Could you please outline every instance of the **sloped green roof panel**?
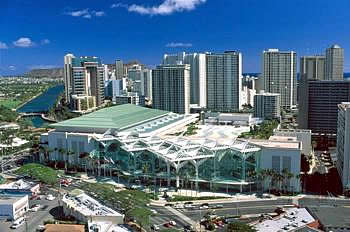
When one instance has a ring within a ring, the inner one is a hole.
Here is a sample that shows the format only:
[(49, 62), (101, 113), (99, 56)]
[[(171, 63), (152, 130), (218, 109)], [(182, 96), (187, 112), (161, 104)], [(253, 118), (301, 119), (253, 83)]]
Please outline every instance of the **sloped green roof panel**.
[(160, 117), (169, 113), (170, 112), (160, 110), (137, 106), (132, 104), (126, 104), (102, 109), (92, 113), (58, 123), (52, 124), (53, 127), (75, 127), (98, 128), (106, 128), (117, 129), (119, 130), (155, 118)]

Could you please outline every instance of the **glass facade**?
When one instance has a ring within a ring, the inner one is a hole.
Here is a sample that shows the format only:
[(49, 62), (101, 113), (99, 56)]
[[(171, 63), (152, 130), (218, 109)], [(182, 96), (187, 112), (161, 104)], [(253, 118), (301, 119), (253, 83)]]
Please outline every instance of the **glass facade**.
[(169, 185), (173, 180), (178, 188), (180, 180), (185, 181), (191, 181), (196, 184), (201, 183), (240, 184), (248, 181), (249, 175), (252, 171), (256, 171), (259, 166), (260, 154), (260, 148), (251, 145), (244, 141), (235, 140), (231, 145), (218, 145), (213, 141), (206, 140), (201, 142), (189, 140), (182, 137), (178, 137), (172, 140), (164, 140), (157, 137), (142, 139), (130, 135), (123, 138), (111, 138), (96, 140), (93, 141), (94, 149), (90, 152), (88, 158), (93, 166), (99, 161), (108, 168), (118, 171), (124, 175), (134, 178), (144, 177), (167, 180)]

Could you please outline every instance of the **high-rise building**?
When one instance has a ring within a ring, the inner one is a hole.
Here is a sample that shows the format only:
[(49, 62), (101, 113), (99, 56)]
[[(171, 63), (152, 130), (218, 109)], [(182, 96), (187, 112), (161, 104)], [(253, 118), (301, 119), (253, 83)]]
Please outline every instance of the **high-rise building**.
[(93, 96), (96, 101), (96, 106), (101, 106), (104, 102), (104, 68), (99, 58), (95, 57), (82, 57), (78, 58), (72, 58), (72, 68), (73, 82), (72, 95), (89, 96)]
[(280, 94), (281, 100), (281, 107), (288, 110), (296, 106), (297, 101), (296, 64), (296, 53), (292, 51), (286, 51), (284, 52), (277, 49), (270, 49), (263, 52), (262, 70), (264, 81), (264, 88), (266, 92), (272, 93), (276, 93)]
[(266, 119), (279, 119), (280, 117), (280, 94), (274, 93), (266, 93), (263, 91), (259, 92), (261, 93), (255, 95), (254, 98), (254, 117)]
[(124, 76), (124, 68), (123, 61), (119, 59), (117, 60), (116, 61), (115, 73), (116, 79), (122, 79)]
[(311, 129), (312, 133), (334, 135), (337, 133), (337, 123), (338, 105), (342, 102), (350, 102), (350, 82), (343, 80), (308, 80), (306, 92), (307, 94), (301, 100), (306, 102), (303, 108), (300, 108), (298, 115), (298, 121), (303, 123), (299, 123), (299, 129)]
[(344, 187), (349, 189), (350, 175), (350, 102), (345, 102), (338, 105), (337, 128), (337, 162), (336, 162), (339, 175), (340, 175)]
[[(325, 80), (325, 56), (305, 56), (300, 58), (300, 76), (298, 88), (298, 106), (300, 114), (305, 114), (308, 107), (308, 80)], [(307, 122), (304, 118), (298, 117), (298, 123), (300, 128), (307, 128)]]
[(344, 49), (342, 48), (338, 45), (333, 45), (333, 46), (329, 48), (328, 47), (326, 51), (325, 68), (325, 79), (328, 80), (343, 80), (344, 78), (344, 53)]
[(152, 98), (153, 108), (158, 109), (169, 111), (182, 114), (190, 114), (190, 65), (184, 64), (186, 65), (161, 65), (156, 67), (152, 72)]
[(115, 103), (116, 96), (118, 96), (122, 94), (123, 88), (123, 83), (122, 79), (117, 79), (119, 80), (109, 80), (107, 83), (105, 90), (105, 96), (110, 97)]
[(163, 65), (190, 64), (190, 104), (195, 104), (201, 107), (206, 107), (207, 100), (206, 99), (207, 94), (206, 91), (206, 54), (202, 53), (198, 53), (186, 54), (185, 51), (177, 54), (171, 55), (165, 54), (163, 58)]
[(64, 56), (64, 80), (65, 94), (65, 98), (68, 103), (69, 103), (71, 99), (70, 98), (72, 91), (73, 78), (72, 71), (72, 59), (76, 57), (72, 54), (68, 54)]
[(206, 56), (207, 92), (207, 109), (215, 111), (226, 112), (233, 112), (238, 111), (241, 107), (241, 96), (240, 92), (242, 88), (242, 55), (240, 52), (232, 51), (228, 51), (221, 54), (207, 54)]
[(152, 70), (150, 69), (144, 69), (141, 76), (141, 95), (145, 96), (149, 100), (153, 99), (152, 98)]
[(304, 56), (300, 58), (300, 79), (303, 80), (308, 80), (312, 79), (317, 80), (325, 80), (325, 56), (322, 56), (316, 55), (314, 56)]

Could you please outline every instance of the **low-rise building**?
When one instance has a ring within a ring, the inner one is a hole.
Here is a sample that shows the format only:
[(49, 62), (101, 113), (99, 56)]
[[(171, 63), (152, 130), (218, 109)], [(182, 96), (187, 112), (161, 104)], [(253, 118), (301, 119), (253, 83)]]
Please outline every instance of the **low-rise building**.
[(319, 221), (322, 231), (331, 232), (341, 232), (350, 231), (350, 208), (338, 206), (339, 207), (329, 206), (321, 206), (319, 207), (316, 206), (312, 207), (308, 207), (309, 212)]
[(22, 179), (9, 183), (0, 185), (0, 194), (14, 194), (34, 196), (40, 193), (40, 184), (32, 182), (25, 181)]
[(22, 216), (26, 213), (29, 208), (28, 197), (28, 195), (23, 196), (3, 195), (1, 196), (0, 197), (0, 218), (14, 220)]
[(80, 194), (75, 196), (71, 195), (64, 195), (61, 200), (63, 208), (63, 211), (66, 216), (73, 216), (77, 220), (81, 222), (109, 222), (113, 224), (122, 224), (125, 216), (117, 212), (112, 209), (105, 206), (96, 200), (84, 193)]
[(85, 232), (85, 225), (81, 225), (63, 224), (46, 224), (45, 227), (45, 232)]
[[(263, 169), (267, 170), (271, 169), (278, 173), (282, 173), (283, 170), (286, 169), (293, 174), (293, 178), (289, 180), (289, 182), (287, 185), (289, 191), (300, 191), (300, 182), (298, 178), (295, 177), (300, 173), (300, 167), (301, 153), (302, 147), (301, 142), (297, 141), (297, 137), (283, 137), (273, 136), (268, 140), (250, 140), (249, 142), (261, 148), (260, 169)], [(266, 188), (269, 186), (265, 186)]]
[(305, 228), (305, 227), (310, 225), (311, 227), (315, 222), (316, 220), (310, 213), (306, 208), (289, 208), (277, 218), (264, 220), (261, 222), (255, 225), (255, 229), (259, 232), (266, 232), (289, 231), (298, 231), (298, 229)]
[(278, 136), (297, 137), (297, 140), (301, 142), (302, 142), (302, 153), (306, 155), (309, 155), (312, 151), (312, 142), (311, 137), (312, 133), (311, 130), (305, 129), (275, 129), (274, 131), (274, 135)]
[(204, 118), (205, 123), (209, 124), (220, 125), (242, 125), (249, 126), (253, 124), (254, 124), (254, 120), (252, 116), (252, 114), (242, 113), (225, 113), (207, 112), (209, 113), (205, 113)]

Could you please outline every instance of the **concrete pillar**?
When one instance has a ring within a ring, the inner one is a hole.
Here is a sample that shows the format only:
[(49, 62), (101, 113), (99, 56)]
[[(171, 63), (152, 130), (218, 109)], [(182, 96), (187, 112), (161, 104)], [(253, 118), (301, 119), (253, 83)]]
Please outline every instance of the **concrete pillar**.
[(170, 173), (170, 165), (171, 164), (167, 163), (167, 184), (169, 188), (171, 183), (170, 176), (171, 178)]
[(179, 167), (176, 167), (176, 172), (175, 170), (176, 174), (176, 188), (179, 188), (180, 186), (179, 170)]
[(198, 165), (195, 165), (195, 170), (196, 178), (195, 187), (197, 191), (198, 189)]

